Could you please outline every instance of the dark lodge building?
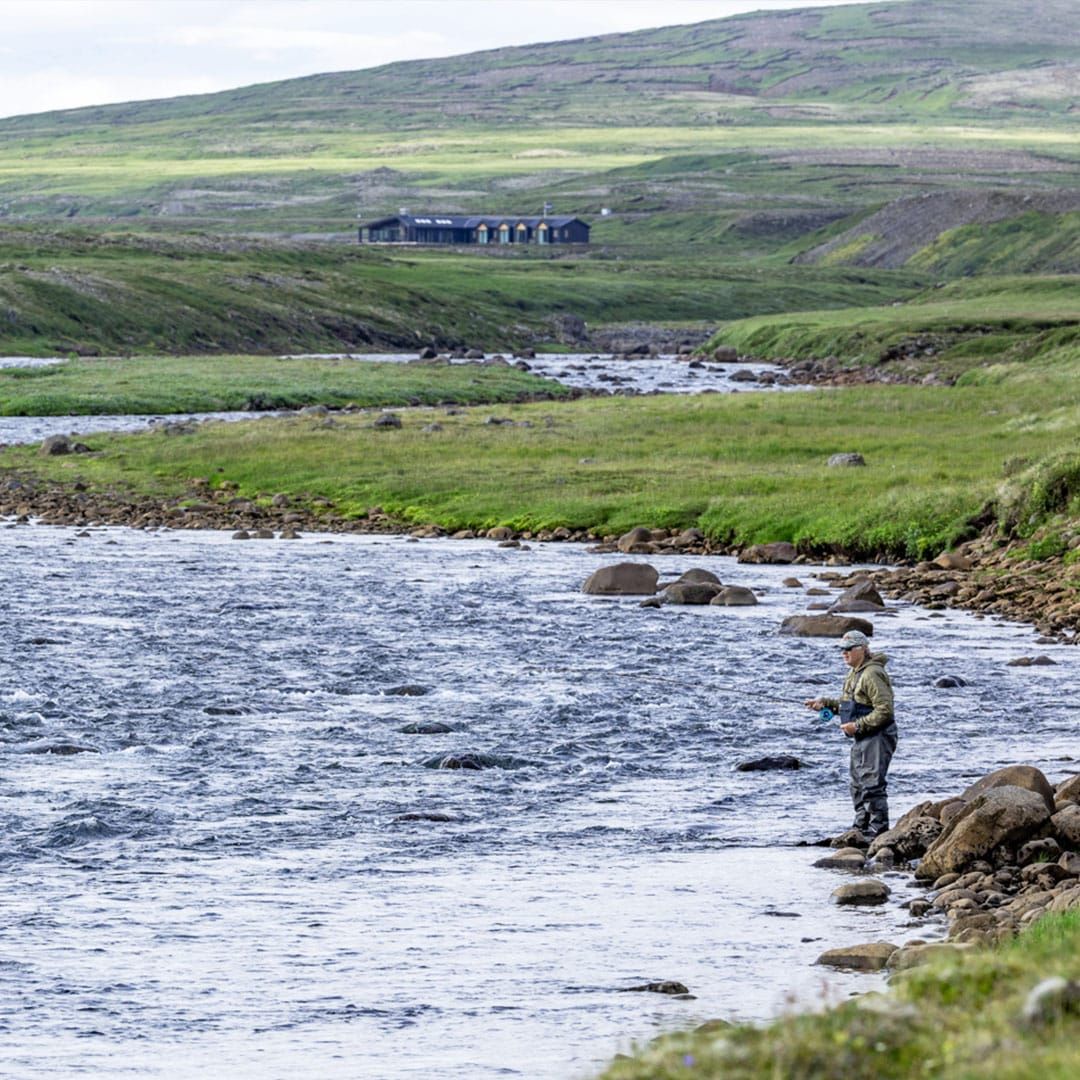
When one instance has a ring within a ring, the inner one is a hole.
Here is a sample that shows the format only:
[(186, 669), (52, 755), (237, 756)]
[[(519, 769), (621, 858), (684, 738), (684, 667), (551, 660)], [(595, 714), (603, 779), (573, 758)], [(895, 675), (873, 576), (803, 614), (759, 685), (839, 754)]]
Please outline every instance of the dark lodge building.
[(364, 223), (359, 226), (359, 242), (364, 243), (405, 243), (435, 245), (565, 244), (570, 243), (588, 244), (590, 227), (578, 218), (569, 216), (509, 217), (487, 216), (417, 215), (401, 214)]

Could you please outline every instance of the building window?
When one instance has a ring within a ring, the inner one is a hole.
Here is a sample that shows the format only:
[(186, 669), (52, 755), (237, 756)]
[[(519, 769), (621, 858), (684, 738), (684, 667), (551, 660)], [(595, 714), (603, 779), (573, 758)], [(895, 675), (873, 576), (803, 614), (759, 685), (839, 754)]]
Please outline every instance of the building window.
[(507, 224), (503, 224), (499, 226), (499, 244), (507, 244), (511, 242), (510, 231), (510, 226)]
[(477, 230), (477, 243), (485, 245), (489, 243), (489, 236), (487, 224), (480, 224)]

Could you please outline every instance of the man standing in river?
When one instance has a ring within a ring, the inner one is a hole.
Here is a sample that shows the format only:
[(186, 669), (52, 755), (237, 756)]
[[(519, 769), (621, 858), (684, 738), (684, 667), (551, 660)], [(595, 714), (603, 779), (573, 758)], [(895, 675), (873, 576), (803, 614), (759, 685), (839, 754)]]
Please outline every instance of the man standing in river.
[(888, 829), (887, 772), (897, 744), (897, 728), (894, 717), (893, 693), (889, 676), (885, 671), (886, 655), (871, 653), (866, 635), (854, 630), (846, 633), (841, 640), (842, 657), (849, 668), (839, 699), (821, 698), (805, 701), (806, 706), (816, 711), (827, 708), (840, 714), (842, 733), (853, 740), (850, 763), (851, 789), (855, 812), (854, 827), (860, 830), (869, 841)]

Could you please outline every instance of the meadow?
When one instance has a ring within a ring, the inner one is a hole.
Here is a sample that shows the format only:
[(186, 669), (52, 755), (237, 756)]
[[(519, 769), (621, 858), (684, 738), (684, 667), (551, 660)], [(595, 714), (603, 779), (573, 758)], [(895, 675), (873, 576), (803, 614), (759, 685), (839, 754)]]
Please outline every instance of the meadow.
[[(94, 436), (92, 454), (66, 458), (42, 458), (33, 447), (9, 447), (0, 459), (5, 474), (31, 474), (59, 484), (81, 483), (91, 490), (118, 488), (138, 495), (186, 497), (196, 476), (235, 485), (241, 496), (258, 500), (283, 491), (305, 506), (327, 499), (336, 515), (361, 518), (370, 506), (379, 505), (405, 526), (434, 523), (449, 531), (507, 525), (517, 530), (587, 529), (597, 535), (618, 534), (638, 524), (671, 528), (699, 527), (717, 542), (737, 545), (788, 538), (807, 550), (883, 558), (925, 558), (971, 535), (977, 520), (1025, 468), (1075, 447), (1080, 431), (1080, 392), (1068, 366), (1047, 366), (1038, 379), (1025, 378), (1022, 365), (998, 379), (966, 386), (860, 386), (775, 394), (611, 397), (469, 409), (451, 415), (435, 407), (403, 410), (401, 429), (376, 429), (370, 413), (339, 415), (331, 427), (312, 417), (205, 425), (188, 435)], [(865, 455), (866, 468), (829, 467), (829, 455), (852, 450)], [(1067, 479), (1067, 494), (1044, 508), (1044, 516), (1067, 509), (1074, 490)], [(350, 378), (384, 378), (366, 365), (354, 365)], [(354, 400), (366, 398), (355, 382), (349, 389)]]

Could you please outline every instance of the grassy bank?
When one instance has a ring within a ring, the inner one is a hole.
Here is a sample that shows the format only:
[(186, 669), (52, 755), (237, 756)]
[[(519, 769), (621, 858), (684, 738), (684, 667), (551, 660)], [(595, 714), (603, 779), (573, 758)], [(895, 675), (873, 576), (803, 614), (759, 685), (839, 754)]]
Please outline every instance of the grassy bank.
[(1080, 1012), (1074, 1008), (1053, 1011), (1039, 1022), (1023, 1019), (1024, 1000), (1034, 986), (1051, 975), (1080, 980), (1080, 912), (1046, 916), (1005, 946), (914, 969), (894, 979), (886, 995), (869, 995), (822, 1014), (790, 1016), (767, 1026), (715, 1026), (710, 1030), (664, 1037), (632, 1058), (614, 1063), (603, 1075), (603, 1080), (699, 1080), (777, 1077), (813, 1080), (937, 1077), (1001, 1080), (1035, 1077), (1056, 1080), (1075, 1076), (1080, 1070)]
[(567, 397), (571, 393), (560, 384), (534, 376), (509, 365), (385, 363), (339, 359), (291, 359), (251, 356), (157, 357), (76, 359), (52, 366), (0, 369), (0, 416), (41, 416), (207, 412), (216, 411), (287, 409), (312, 404), (369, 407), (502, 403), (544, 396)]
[[(304, 500), (329, 498), (336, 513), (357, 517), (374, 504), (410, 523), (437, 523), (450, 530), (506, 524), (521, 530), (564, 526), (616, 534), (638, 524), (668, 527), (699, 526), (716, 539), (739, 544), (782, 539), (864, 555), (919, 556), (935, 553), (965, 535), (969, 519), (995, 496), (1006, 471), (1054, 453), (1080, 433), (1080, 390), (1067, 370), (1053, 370), (1040, 379), (1014, 379), (963, 388), (871, 386), (793, 393), (610, 398), (500, 407), (496, 416), (514, 423), (490, 424), (491, 410), (471, 410), (457, 416), (426, 409), (407, 412), (401, 430), (373, 430), (370, 416), (342, 416), (331, 429), (308, 418), (206, 426), (190, 436), (97, 436), (89, 440), (97, 453), (74, 458), (44, 459), (32, 448), (9, 448), (0, 458), (0, 467), (101, 489), (117, 486), (152, 495), (185, 495), (196, 476), (235, 483), (243, 496), (258, 498), (281, 490)], [(829, 468), (830, 454), (852, 450), (865, 454), (867, 468)]]
[(1080, 306), (1077, 302), (1080, 279), (1072, 275), (966, 279), (924, 292), (905, 302), (881, 307), (799, 313), (746, 319), (724, 325), (704, 350), (723, 344), (737, 347), (742, 353), (771, 358), (820, 358), (830, 356), (854, 365), (872, 365), (899, 359), (916, 370), (934, 370), (956, 376), (967, 372), (971, 382), (984, 377), (978, 369), (985, 365), (1068, 366), (1080, 358)]
[(783, 311), (880, 303), (913, 293), (926, 279), (906, 273), (785, 266), (769, 271), (766, 289), (760, 270), (733, 266), (721, 251), (688, 261), (681, 252), (624, 260), (594, 252), (521, 251), (468, 254), (434, 250), (384, 251), (344, 244), (225, 240), (216, 237), (116, 234), (0, 227), (0, 354), (49, 355), (71, 351), (107, 353), (319, 352), (415, 349), (424, 344), (476, 346), (497, 349), (554, 340), (551, 317), (571, 313), (593, 326), (634, 320), (676, 322), (714, 320)]

